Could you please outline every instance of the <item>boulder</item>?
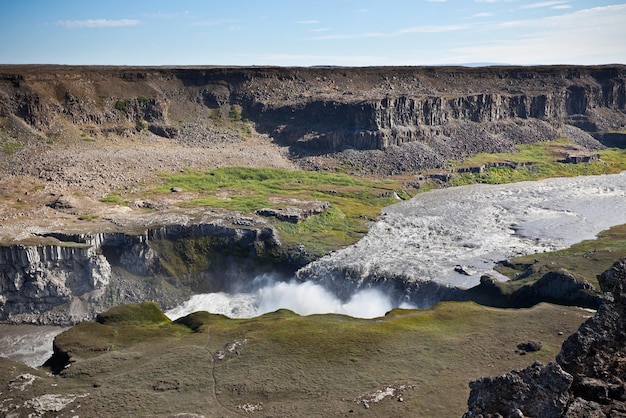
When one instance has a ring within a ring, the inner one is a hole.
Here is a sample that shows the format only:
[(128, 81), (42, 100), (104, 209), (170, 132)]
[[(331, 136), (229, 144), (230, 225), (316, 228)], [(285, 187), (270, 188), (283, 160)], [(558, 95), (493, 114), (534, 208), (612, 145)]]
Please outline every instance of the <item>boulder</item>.
[(560, 418), (570, 399), (569, 388), (572, 382), (572, 376), (567, 373), (556, 363), (552, 362), (546, 365), (536, 362), (522, 370), (515, 370), (499, 377), (485, 377), (470, 383), (471, 391), (469, 401), (470, 409), (464, 416), (465, 418), (490, 417), (527, 417)]

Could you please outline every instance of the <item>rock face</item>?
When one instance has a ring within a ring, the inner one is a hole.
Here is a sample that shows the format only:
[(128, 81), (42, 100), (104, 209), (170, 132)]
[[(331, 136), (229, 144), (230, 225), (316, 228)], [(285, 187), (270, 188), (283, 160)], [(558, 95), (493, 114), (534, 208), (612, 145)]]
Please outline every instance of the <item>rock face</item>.
[(441, 67), (330, 68), (176, 68), (0, 66), (0, 117), (17, 117), (46, 137), (60, 136), (68, 123), (97, 136), (113, 134), (129, 135), (146, 127), (156, 135), (173, 140), (191, 141), (199, 120), (251, 121), (257, 131), (270, 135), (277, 144), (289, 147), (294, 157), (314, 165), (313, 155), (330, 154), (370, 171), (393, 172), (441, 166), (446, 160), (482, 152), (505, 151), (515, 145), (566, 136), (575, 141), (598, 145), (590, 135), (615, 144), (615, 132), (626, 125), (626, 67), (616, 65), (592, 67), (501, 67), (477, 68)]
[(544, 365), (536, 363), (521, 371), (513, 371), (497, 378), (482, 378), (469, 384), (471, 391), (468, 403), (469, 409), (464, 417), (609, 417), (626, 415), (626, 332), (626, 259), (621, 259), (599, 277), (600, 286), (605, 293), (605, 302), (593, 317), (587, 320), (579, 329), (564, 342), (555, 362)]
[[(102, 298), (111, 276), (111, 267), (104, 256), (97, 253), (92, 245), (77, 245), (69, 245), (28, 247), (24, 246), (0, 247), (0, 319), (19, 322), (30, 322), (49, 321), (72, 322), (90, 318), (90, 301)], [(64, 312), (51, 312), (61, 305), (65, 306)]]
[[(182, 290), (180, 297), (192, 291), (219, 291), (236, 284), (241, 276), (262, 274), (270, 260), (280, 265), (281, 259), (274, 252), (281, 245), (272, 228), (232, 228), (216, 222), (207, 224), (169, 225), (147, 229), (143, 234), (106, 233), (86, 234), (49, 234), (47, 238), (57, 240), (57, 244), (33, 246), (18, 245), (0, 248), (0, 320), (13, 323), (70, 324), (93, 318), (97, 312), (117, 304), (141, 301), (147, 299), (159, 301), (165, 308), (176, 301), (176, 295), (167, 295), (166, 290), (173, 285)], [(180, 269), (181, 259), (184, 259), (185, 269)], [(170, 283), (164, 287), (159, 280)], [(144, 280), (136, 280), (137, 275)]]
[(470, 411), (464, 415), (465, 418), (478, 417), (526, 417), (560, 418), (569, 400), (568, 389), (572, 381), (572, 376), (565, 372), (555, 363), (551, 363), (545, 366), (538, 361), (523, 370), (516, 370), (502, 376), (491, 378), (484, 378), (470, 383), (471, 391), (469, 401)]

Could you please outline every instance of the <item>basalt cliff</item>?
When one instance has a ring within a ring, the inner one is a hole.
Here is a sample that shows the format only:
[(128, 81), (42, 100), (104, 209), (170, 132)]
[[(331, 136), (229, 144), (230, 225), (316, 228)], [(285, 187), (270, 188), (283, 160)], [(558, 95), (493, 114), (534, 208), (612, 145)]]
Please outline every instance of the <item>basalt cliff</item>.
[[(266, 225), (238, 225), (221, 219), (203, 223), (161, 225), (147, 228), (141, 233), (106, 232), (85, 234), (69, 234), (55, 233), (45, 237), (48, 243), (41, 245), (26, 245), (0, 246), (0, 321), (15, 323), (72, 324), (93, 318), (96, 313), (118, 304), (148, 300), (158, 301), (164, 308), (171, 307), (192, 293), (224, 291), (232, 290), (248, 278), (268, 272), (274, 273), (289, 269), (290, 265), (286, 257), (275, 254), (280, 244), (274, 230)], [(298, 260), (292, 260), (291, 269), (297, 267)]]
[(479, 152), (507, 151), (512, 145), (568, 137), (591, 144), (594, 137), (602, 142), (623, 142), (623, 136), (610, 133), (626, 125), (626, 67), (615, 65), (592, 67), (498, 67), (476, 68), (447, 67), (319, 68), (162, 68), (104, 67), (0, 66), (0, 117), (13, 119), (45, 138), (55, 138), (80, 131), (92, 137), (125, 137), (145, 129), (158, 136), (188, 143), (206, 141), (213, 132), (208, 120), (223, 118), (251, 120), (256, 131), (266, 134), (277, 144), (288, 148), (292, 157), (309, 167), (324, 165), (316, 156), (331, 156), (368, 170), (389, 173), (439, 166), (451, 158), (459, 158)]

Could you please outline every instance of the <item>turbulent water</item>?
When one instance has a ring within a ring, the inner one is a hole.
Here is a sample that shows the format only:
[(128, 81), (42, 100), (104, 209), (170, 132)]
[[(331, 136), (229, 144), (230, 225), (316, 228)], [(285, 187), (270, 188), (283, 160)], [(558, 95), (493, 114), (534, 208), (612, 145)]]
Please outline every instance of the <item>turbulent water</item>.
[[(166, 312), (166, 316), (173, 320), (193, 312), (204, 310), (217, 314), (221, 314), (233, 318), (248, 318), (257, 316), (280, 309), (288, 309), (302, 315), (330, 313), (343, 314), (360, 318), (372, 318), (381, 316), (393, 308), (399, 306), (387, 295), (377, 289), (366, 289), (355, 292), (348, 301), (343, 301), (321, 285), (310, 282), (275, 282), (266, 276), (255, 278), (255, 286), (257, 290), (232, 294), (220, 293), (203, 294), (195, 295), (182, 305)], [(403, 304), (402, 307), (411, 308), (411, 304)]]
[(597, 233), (614, 225), (626, 223), (626, 172), (615, 175), (588, 176), (499, 185), (478, 185), (436, 190), (418, 195), (412, 199), (386, 208), (382, 217), (370, 229), (367, 235), (355, 245), (335, 252), (305, 267), (300, 275), (309, 279), (323, 280), (325, 276), (349, 271), (350, 279), (357, 282), (372, 277), (390, 277), (396, 275), (407, 277), (409, 281), (432, 281), (445, 285), (467, 288), (478, 284), (481, 276), (486, 273), (498, 276), (492, 269), (496, 262), (516, 256), (565, 248), (577, 242), (595, 237)]
[[(368, 234), (356, 244), (328, 255), (301, 270), (298, 276), (308, 278), (306, 282), (273, 282), (270, 277), (258, 277), (247, 290), (234, 294), (217, 293), (194, 296), (184, 304), (166, 313), (172, 319), (194, 311), (205, 310), (237, 318), (250, 317), (283, 308), (305, 315), (316, 313), (339, 313), (357, 317), (371, 318), (382, 315), (393, 307), (408, 306), (377, 289), (358, 289), (368, 278), (401, 276), (410, 281), (434, 282), (446, 285), (466, 288), (478, 284), (481, 275), (487, 273), (496, 274), (492, 269), (496, 262), (513, 256), (559, 249), (595, 236), (599, 232), (615, 225), (626, 223), (626, 172), (622, 174), (555, 179), (502, 185), (478, 185), (438, 190), (420, 194), (408, 201), (386, 208), (379, 221), (371, 225)], [(30, 342), (18, 332), (13, 336), (0, 329), (0, 354), (28, 361), (32, 365), (41, 364), (50, 353), (55, 330), (36, 337)], [(340, 299), (322, 285), (329, 275), (345, 277), (353, 291), (350, 298)]]
[[(189, 312), (202, 310), (234, 317), (250, 317), (281, 308), (287, 308), (304, 315), (314, 313), (343, 313), (358, 317), (376, 317), (403, 303), (375, 289), (356, 290), (368, 279), (401, 276), (411, 281), (434, 282), (447, 286), (467, 288), (478, 284), (481, 276), (486, 273), (499, 277), (493, 269), (496, 262), (515, 256), (564, 248), (582, 240), (594, 238), (597, 233), (614, 225), (626, 223), (626, 172), (622, 174), (553, 179), (502, 185), (477, 185), (437, 190), (420, 194), (410, 200), (386, 208), (382, 217), (370, 227), (368, 234), (356, 244), (328, 255), (301, 270), (298, 276), (310, 280), (303, 283), (267, 283), (252, 292), (233, 294), (216, 294), (196, 295), (184, 305), (167, 313), (174, 318)], [(318, 283), (325, 283), (330, 275), (346, 277), (356, 291), (348, 301), (340, 300)], [(417, 306), (424, 305), (418, 300), (412, 300)]]

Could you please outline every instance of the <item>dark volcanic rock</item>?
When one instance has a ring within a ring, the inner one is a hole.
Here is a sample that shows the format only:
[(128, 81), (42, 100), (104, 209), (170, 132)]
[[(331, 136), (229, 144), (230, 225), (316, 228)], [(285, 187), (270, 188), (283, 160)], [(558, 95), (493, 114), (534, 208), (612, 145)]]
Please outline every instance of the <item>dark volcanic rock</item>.
[(514, 371), (496, 378), (483, 378), (470, 383), (471, 390), (466, 417), (524, 416), (541, 417), (603, 417), (626, 416), (626, 259), (621, 259), (599, 277), (600, 286), (605, 295), (605, 301), (594, 316), (581, 325), (578, 331), (569, 337), (563, 344), (556, 363), (551, 363), (546, 366), (536, 363), (521, 371)]
[(484, 417), (525, 417), (560, 418), (570, 398), (568, 391), (573, 378), (556, 363), (551, 363), (544, 365), (537, 361), (523, 370), (516, 370), (498, 377), (486, 377), (470, 383), (471, 392), (469, 399), (470, 411), (463, 416), (467, 418)]
[(533, 341), (529, 341), (527, 342), (521, 343), (517, 345), (518, 350), (522, 351), (523, 352), (533, 352), (541, 350), (542, 346), (541, 342)]
[(605, 293), (606, 302), (600, 307), (595, 316), (586, 321), (579, 330), (565, 341), (557, 358), (562, 367), (574, 377), (572, 391), (575, 396), (602, 404), (602, 410), (607, 414), (613, 410), (626, 411), (626, 323), (626, 258), (616, 263), (607, 271), (598, 277), (601, 288)]

